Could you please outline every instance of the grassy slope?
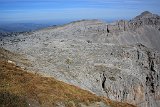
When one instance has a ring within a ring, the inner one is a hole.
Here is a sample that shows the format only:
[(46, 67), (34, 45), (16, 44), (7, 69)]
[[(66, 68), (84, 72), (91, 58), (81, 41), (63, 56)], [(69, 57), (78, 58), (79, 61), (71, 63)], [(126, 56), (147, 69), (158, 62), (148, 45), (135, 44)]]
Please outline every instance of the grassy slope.
[(53, 106), (51, 107), (58, 105), (58, 104), (67, 106), (68, 107), (72, 107), (79, 106), (81, 102), (82, 103), (86, 105), (88, 105), (92, 103), (101, 101), (112, 107), (134, 107), (134, 106), (124, 103), (115, 102), (105, 98), (99, 97), (89, 92), (90, 91), (83, 90), (75, 86), (67, 84), (63, 82), (53, 79), (55, 78), (44, 77), (37, 74), (30, 73), (23, 70), (19, 67), (14, 64), (6, 62), (8, 61), (6, 60), (1, 60), (5, 58), (0, 57), (0, 107), (26, 107), (30, 104), (33, 106), (39, 106), (48, 107)]

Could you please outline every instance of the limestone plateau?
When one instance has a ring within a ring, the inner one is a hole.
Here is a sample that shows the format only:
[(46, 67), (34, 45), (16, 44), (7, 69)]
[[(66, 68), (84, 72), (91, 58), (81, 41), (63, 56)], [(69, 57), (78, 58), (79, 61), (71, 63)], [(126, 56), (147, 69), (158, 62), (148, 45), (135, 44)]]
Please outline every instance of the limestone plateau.
[(26, 59), (30, 61), (27, 63), (23, 63), (19, 59), (15, 58), (11, 59), (18, 65), (29, 71), (34, 71), (41, 74), (45, 76), (53, 77), (57, 79), (76, 86), (89, 91), (99, 96), (103, 96), (112, 100), (129, 103), (134, 105), (138, 107), (160, 107), (160, 16), (151, 13), (147, 11), (129, 21), (123, 20), (117, 21), (113, 23), (107, 23), (102, 21), (96, 20), (83, 20), (70, 23), (62, 26), (52, 27), (47, 28), (31, 32), (17, 34), (17, 35), (1, 37), (0, 43), (1, 47), (14, 53), (18, 53), (26, 57)]

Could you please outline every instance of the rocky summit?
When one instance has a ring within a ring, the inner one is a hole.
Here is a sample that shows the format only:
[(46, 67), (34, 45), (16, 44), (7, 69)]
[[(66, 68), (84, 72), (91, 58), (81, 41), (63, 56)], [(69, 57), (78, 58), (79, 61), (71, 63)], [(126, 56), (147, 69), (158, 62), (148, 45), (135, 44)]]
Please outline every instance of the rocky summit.
[(62, 26), (52, 27), (47, 28), (27, 33), (21, 33), (15, 36), (9, 36), (1, 37), (0, 43), (2, 48), (6, 49), (14, 53), (20, 54), (26, 58), (27, 62), (23, 63), (17, 58), (12, 58), (12, 61), (26, 70), (35, 72), (45, 76), (52, 77), (65, 82), (79, 87), (89, 91), (99, 96), (103, 96), (112, 100), (122, 102), (126, 102), (134, 105), (138, 107), (160, 107), (160, 16), (151, 13), (147, 11), (129, 21), (124, 20), (120, 20), (113, 23), (107, 23), (102, 21), (96, 20), (83, 20), (70, 23)]

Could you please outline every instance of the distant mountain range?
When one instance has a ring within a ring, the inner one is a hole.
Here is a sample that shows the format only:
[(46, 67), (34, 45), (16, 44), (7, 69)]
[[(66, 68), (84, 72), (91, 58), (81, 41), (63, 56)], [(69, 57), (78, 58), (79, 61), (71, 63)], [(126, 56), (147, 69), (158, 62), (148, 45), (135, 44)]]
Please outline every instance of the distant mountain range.
[(42, 24), (28, 23), (13, 23), (9, 24), (0, 24), (0, 33), (9, 32), (7, 33), (14, 32), (27, 32), (36, 30), (41, 29), (52, 25), (50, 24)]
[[(31, 32), (15, 34), (8, 36), (2, 37), (0, 40), (0, 46), (5, 49), (9, 50), (11, 52), (23, 55), (26, 58), (23, 63), (16, 57), (13, 61), (18, 65), (29, 71), (34, 71), (41, 74), (45, 76), (53, 77), (64, 82), (74, 85), (83, 89), (88, 90), (95, 94), (99, 96), (103, 96), (112, 100), (122, 102), (126, 102), (134, 105), (138, 107), (160, 107), (160, 16), (146, 11), (139, 15), (129, 21), (123, 20), (116, 21), (112, 23), (108, 23), (98, 20), (83, 20), (77, 21), (67, 24), (60, 26), (53, 27), (49, 27)], [(113, 107), (119, 107), (118, 105), (116, 106), (110, 106)], [(101, 106), (104, 107), (109, 107), (107, 106)], [(11, 58), (13, 57), (11, 54)], [(29, 63), (25, 62), (28, 61)]]

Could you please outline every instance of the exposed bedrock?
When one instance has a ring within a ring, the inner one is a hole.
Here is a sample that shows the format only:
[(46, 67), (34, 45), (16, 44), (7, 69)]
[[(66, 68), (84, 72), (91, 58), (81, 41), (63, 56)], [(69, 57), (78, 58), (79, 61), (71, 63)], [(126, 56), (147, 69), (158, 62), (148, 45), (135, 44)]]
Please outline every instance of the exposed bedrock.
[(29, 59), (32, 66), (23, 66), (30, 71), (37, 71), (37, 72), (47, 76), (52, 76), (59, 80), (78, 86), (85, 89), (89, 90), (98, 95), (105, 96), (111, 99), (119, 101), (126, 102), (136, 105), (139, 107), (160, 107), (160, 46), (159, 48), (160, 40), (160, 31), (158, 30), (160, 25), (160, 21), (159, 16), (146, 12), (138, 16), (134, 19), (130, 21), (119, 21), (111, 24), (107, 24), (103, 22), (96, 20), (85, 20), (71, 23), (60, 27), (48, 28), (40, 30), (27, 34), (20, 34), (16, 36), (5, 37), (1, 39), (0, 43), (1, 47), (9, 50), (15, 52), (25, 55), (27, 59)]
[(136, 105), (142, 107), (158, 107), (160, 103), (159, 98), (160, 98), (159, 75), (160, 77), (159, 70), (160, 68), (159, 63), (160, 65), (159, 59), (160, 61), (159, 56), (157, 57), (158, 54), (154, 52), (150, 52), (150, 51), (145, 49), (144, 46), (139, 44), (140, 45), (137, 45), (138, 50), (137, 51), (137, 57), (130, 57), (136, 53), (133, 54), (131, 51), (125, 55), (127, 58), (131, 58), (130, 66), (124, 69), (120, 64), (119, 68), (117, 68), (117, 66), (112, 67), (108, 67), (108, 66), (103, 64), (101, 65), (96, 66), (96, 70), (100, 72), (101, 72), (102, 87), (103, 89), (106, 93), (106, 95), (108, 98), (120, 101), (125, 101)]

